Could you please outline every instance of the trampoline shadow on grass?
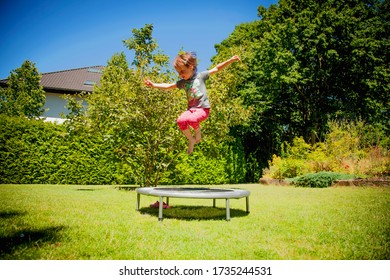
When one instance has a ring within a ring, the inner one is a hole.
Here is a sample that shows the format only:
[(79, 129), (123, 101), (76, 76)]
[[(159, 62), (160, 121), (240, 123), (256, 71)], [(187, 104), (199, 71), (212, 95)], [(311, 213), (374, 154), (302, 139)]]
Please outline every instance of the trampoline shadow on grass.
[(46, 244), (58, 244), (61, 240), (61, 232), (67, 227), (61, 226), (55, 226), (34, 230), (36, 229), (28, 229), (30, 228), (21, 229), (8, 235), (0, 235), (0, 259), (15, 259), (20, 256), (15, 257), (14, 254), (21, 250), (25, 250), (28, 248), (34, 248), (38, 249), (42, 246)]
[[(164, 210), (164, 219), (192, 220), (226, 220), (226, 208), (215, 207), (203, 206), (192, 206), (180, 205), (176, 205)], [(143, 207), (139, 209), (140, 214), (145, 214), (157, 217), (159, 216), (159, 209), (151, 207)], [(232, 218), (243, 217), (249, 215), (246, 211), (238, 209), (230, 208), (230, 214)]]

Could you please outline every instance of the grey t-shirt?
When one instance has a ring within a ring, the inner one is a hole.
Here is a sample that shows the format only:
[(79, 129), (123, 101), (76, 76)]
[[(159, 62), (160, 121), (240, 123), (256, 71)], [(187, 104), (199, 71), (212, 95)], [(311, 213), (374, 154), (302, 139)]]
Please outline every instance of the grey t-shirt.
[(205, 82), (209, 77), (209, 71), (205, 71), (193, 74), (193, 77), (187, 80), (181, 79), (176, 84), (178, 88), (184, 89), (187, 95), (188, 109), (195, 108), (210, 108), (209, 100), (207, 94)]

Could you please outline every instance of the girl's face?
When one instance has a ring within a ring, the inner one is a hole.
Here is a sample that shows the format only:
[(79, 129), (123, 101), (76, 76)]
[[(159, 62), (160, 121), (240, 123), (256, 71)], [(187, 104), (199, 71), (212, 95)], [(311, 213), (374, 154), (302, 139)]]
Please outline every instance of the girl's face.
[(175, 68), (179, 75), (182, 79), (187, 80), (191, 78), (193, 76), (194, 72), (194, 68), (191, 64), (189, 67), (185, 66), (177, 67)]

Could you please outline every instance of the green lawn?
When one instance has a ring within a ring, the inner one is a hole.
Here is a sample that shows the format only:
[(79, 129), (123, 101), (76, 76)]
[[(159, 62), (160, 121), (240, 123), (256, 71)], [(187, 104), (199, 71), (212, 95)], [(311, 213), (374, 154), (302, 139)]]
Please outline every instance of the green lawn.
[(157, 222), (158, 209), (148, 208), (157, 198), (146, 196), (141, 196), (141, 213), (135, 211), (136, 191), (119, 190), (112, 186), (8, 185), (0, 185), (0, 259), (97, 259), (116, 260), (127, 259), (134, 260), (175, 259), (186, 260), (281, 259), (285, 260), (326, 259), (390, 259), (390, 187), (338, 187), (315, 189), (247, 184), (249, 185), (215, 186), (250, 189), (250, 214), (245, 213), (245, 199), (231, 200), (231, 222), (225, 221), (225, 200), (217, 200), (217, 208), (212, 208), (212, 200), (186, 199), (169, 199), (173, 208), (164, 210), (164, 222)]

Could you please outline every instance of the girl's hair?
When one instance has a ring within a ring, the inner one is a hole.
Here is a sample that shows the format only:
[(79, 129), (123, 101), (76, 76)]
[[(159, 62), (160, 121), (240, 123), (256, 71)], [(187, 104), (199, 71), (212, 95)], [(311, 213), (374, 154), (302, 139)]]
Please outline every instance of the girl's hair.
[(176, 68), (180, 68), (184, 66), (187, 67), (192, 66), (195, 68), (196, 68), (198, 63), (197, 61), (197, 57), (195, 52), (187, 52), (177, 56), (174, 62), (174, 67)]

